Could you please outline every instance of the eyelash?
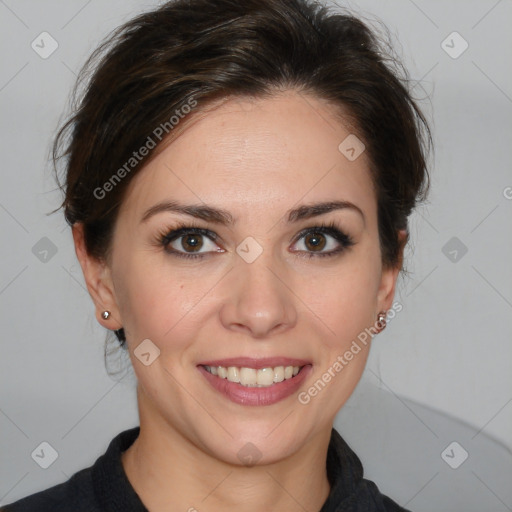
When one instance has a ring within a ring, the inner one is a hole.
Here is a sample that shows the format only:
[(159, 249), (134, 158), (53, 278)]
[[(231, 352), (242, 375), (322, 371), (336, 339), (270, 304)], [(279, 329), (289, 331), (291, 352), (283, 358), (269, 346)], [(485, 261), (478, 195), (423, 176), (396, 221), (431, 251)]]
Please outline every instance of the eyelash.
[[(177, 251), (168, 247), (170, 243), (184, 236), (191, 234), (196, 234), (205, 236), (215, 243), (219, 239), (218, 235), (207, 229), (202, 228), (191, 223), (181, 223), (172, 228), (168, 228), (159, 232), (157, 236), (157, 241), (159, 245), (163, 246), (167, 253), (178, 257), (191, 259), (202, 258), (211, 253), (189, 253)], [(321, 253), (299, 251), (300, 256), (308, 258), (317, 257), (330, 257), (335, 256), (343, 252), (348, 248), (354, 245), (352, 237), (340, 230), (334, 222), (330, 222), (304, 229), (297, 235), (293, 242), (294, 244), (304, 237), (311, 234), (325, 234), (334, 238), (340, 245), (340, 247), (329, 252)]]

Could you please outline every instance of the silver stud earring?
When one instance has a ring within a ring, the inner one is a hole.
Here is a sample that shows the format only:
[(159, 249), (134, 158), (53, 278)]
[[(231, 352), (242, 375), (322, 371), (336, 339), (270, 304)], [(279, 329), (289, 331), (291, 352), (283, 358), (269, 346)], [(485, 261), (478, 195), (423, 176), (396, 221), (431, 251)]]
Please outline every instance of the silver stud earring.
[(110, 315), (111, 315), (110, 311), (103, 311), (101, 315), (104, 320), (105, 318), (105, 320), (109, 319)]
[(379, 332), (383, 330), (386, 326), (386, 320), (387, 316), (386, 313), (381, 311), (378, 315), (377, 323), (378, 329), (379, 327)]

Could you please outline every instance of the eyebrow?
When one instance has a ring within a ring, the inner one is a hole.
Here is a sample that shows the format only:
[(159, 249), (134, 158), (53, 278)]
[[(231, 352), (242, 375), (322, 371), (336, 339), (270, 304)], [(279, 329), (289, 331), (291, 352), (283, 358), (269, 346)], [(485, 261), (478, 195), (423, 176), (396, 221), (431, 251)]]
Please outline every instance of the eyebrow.
[[(147, 222), (150, 217), (163, 212), (171, 212), (191, 216), (209, 222), (222, 225), (233, 225), (236, 221), (228, 211), (203, 204), (192, 204), (188, 205), (182, 204), (176, 201), (163, 201), (147, 209), (142, 217), (141, 222)], [(288, 223), (293, 223), (325, 214), (337, 210), (349, 209), (358, 212), (362, 217), (364, 222), (366, 222), (365, 216), (362, 210), (354, 204), (348, 201), (340, 200), (301, 205), (286, 212), (288, 219)]]

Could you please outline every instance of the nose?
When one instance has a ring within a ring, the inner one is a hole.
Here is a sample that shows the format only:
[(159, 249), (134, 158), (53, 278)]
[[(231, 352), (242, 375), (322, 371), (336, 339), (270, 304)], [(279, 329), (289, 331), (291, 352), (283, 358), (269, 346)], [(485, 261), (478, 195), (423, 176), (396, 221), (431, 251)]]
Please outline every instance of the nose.
[(226, 298), (220, 312), (220, 320), (225, 328), (247, 334), (255, 338), (267, 338), (272, 335), (283, 332), (293, 327), (297, 321), (296, 296), (293, 292), (293, 283), (288, 282), (286, 269), (273, 263), (271, 257), (265, 257), (264, 253), (255, 261), (250, 264), (239, 258), (224, 285), (226, 289)]

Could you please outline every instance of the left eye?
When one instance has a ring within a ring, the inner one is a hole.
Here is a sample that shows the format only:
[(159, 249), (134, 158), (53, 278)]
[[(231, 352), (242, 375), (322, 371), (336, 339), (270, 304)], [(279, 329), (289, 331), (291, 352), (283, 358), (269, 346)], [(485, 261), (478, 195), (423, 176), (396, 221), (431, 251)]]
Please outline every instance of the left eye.
[(307, 229), (300, 233), (295, 244), (298, 245), (297, 250), (303, 253), (307, 257), (315, 257), (334, 256), (354, 244), (352, 238), (333, 225), (320, 226)]
[(297, 249), (310, 252), (321, 252), (325, 249), (326, 252), (330, 252), (335, 249), (340, 243), (331, 236), (321, 232), (317, 231), (318, 232), (311, 232), (304, 235), (299, 239), (299, 247), (302, 243), (302, 248), (300, 247)]

